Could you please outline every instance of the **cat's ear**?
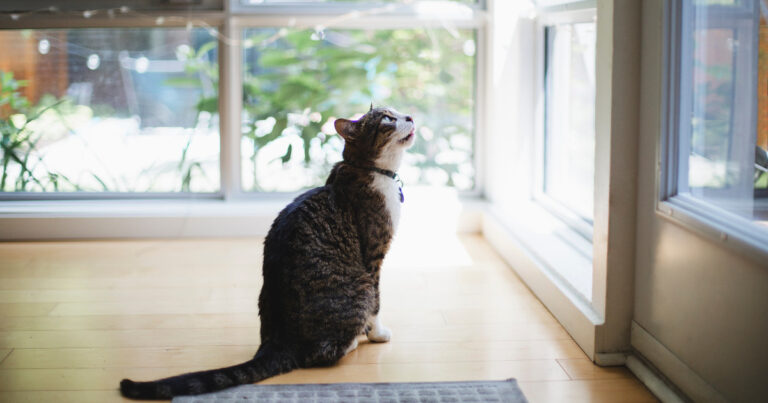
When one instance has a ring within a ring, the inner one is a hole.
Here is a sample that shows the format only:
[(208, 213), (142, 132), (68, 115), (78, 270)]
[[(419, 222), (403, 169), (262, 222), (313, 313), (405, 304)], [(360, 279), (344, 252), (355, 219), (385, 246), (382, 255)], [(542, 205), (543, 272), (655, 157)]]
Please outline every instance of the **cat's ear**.
[(373, 109), (373, 104), (371, 101), (369, 111), (370, 113)]
[(348, 141), (355, 137), (355, 122), (347, 119), (339, 118), (334, 122), (334, 126), (338, 134), (342, 136), (346, 141)]

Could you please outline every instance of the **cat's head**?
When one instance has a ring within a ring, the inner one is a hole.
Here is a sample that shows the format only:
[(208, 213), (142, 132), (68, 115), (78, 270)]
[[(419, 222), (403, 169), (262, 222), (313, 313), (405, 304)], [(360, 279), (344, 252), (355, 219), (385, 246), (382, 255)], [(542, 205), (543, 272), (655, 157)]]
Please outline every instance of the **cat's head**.
[(415, 125), (412, 117), (401, 113), (392, 108), (381, 107), (373, 108), (357, 120), (339, 119), (335, 120), (335, 129), (345, 140), (343, 155), (344, 161), (352, 163), (371, 165), (395, 171), (399, 166), (403, 152), (414, 143), (415, 135)]

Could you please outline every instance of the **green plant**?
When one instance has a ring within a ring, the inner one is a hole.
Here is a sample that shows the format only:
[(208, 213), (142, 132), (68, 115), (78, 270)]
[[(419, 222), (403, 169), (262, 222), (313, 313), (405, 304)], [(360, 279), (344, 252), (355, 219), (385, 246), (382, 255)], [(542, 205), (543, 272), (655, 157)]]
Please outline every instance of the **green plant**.
[[(371, 102), (394, 106), (415, 115), (421, 131), (410, 153), (409, 166), (416, 168), (418, 182), (431, 183), (429, 176), (438, 175), (445, 185), (472, 188), (472, 149), (474, 94), (474, 35), (473, 31), (429, 29), (316, 31), (303, 29), (246, 29), (244, 40), (242, 145), (244, 149), (245, 170), (251, 169), (252, 182), (242, 184), (246, 190), (270, 191), (259, 182), (257, 160), (271, 146), (270, 161), (286, 168), (300, 160), (304, 168), (302, 183), (290, 190), (317, 185), (323, 182), (331, 165), (339, 158), (341, 143), (329, 124), (335, 117), (347, 117), (366, 110)], [(177, 57), (185, 62), (187, 77), (170, 79), (165, 82), (173, 86), (200, 87), (203, 79), (217, 86), (219, 73), (213, 52), (215, 41), (209, 41), (195, 49), (185, 46), (177, 49)], [(195, 170), (204, 174), (200, 163), (188, 160), (191, 133), (177, 166), (182, 178), (182, 190), (188, 190)], [(218, 92), (201, 96), (196, 105), (197, 116), (218, 113)], [(275, 155), (275, 147), (284, 147)]]
[[(409, 164), (418, 170), (418, 182), (429, 183), (428, 174), (437, 173), (443, 176), (445, 185), (471, 188), (473, 113), (474, 36), (472, 31), (456, 31), (424, 29), (319, 31), (296, 29), (257, 29), (246, 31), (245, 70), (243, 88), (243, 107), (247, 121), (243, 124), (243, 136), (251, 143), (250, 158), (254, 171), (258, 169), (256, 162), (260, 152), (278, 139), (299, 136), (301, 150), (295, 149), (296, 141), (284, 145), (285, 151), (279, 159), (285, 165), (297, 151), (302, 158), (307, 174), (316, 175), (306, 185), (313, 186), (322, 182), (338, 151), (339, 144), (333, 130), (322, 131), (334, 117), (346, 117), (366, 110), (370, 102), (394, 106), (415, 116), (422, 131), (411, 151)], [(243, 184), (251, 190), (263, 190), (255, 171), (252, 184)], [(453, 181), (457, 175), (468, 179), (458, 184)], [(313, 152), (313, 147), (321, 149), (321, 153)]]
[[(198, 77), (203, 76), (209, 80), (214, 91), (212, 95), (202, 95), (196, 104), (195, 129), (199, 126), (201, 114), (206, 113), (213, 115), (218, 114), (219, 103), (218, 92), (219, 73), (218, 64), (211, 55), (216, 47), (218, 42), (214, 40), (205, 43), (197, 49), (189, 47), (180, 47), (177, 51), (177, 57), (185, 62), (185, 70), (187, 77), (181, 78), (174, 78), (166, 80), (166, 84), (182, 87), (188, 86), (193, 87), (201, 87), (202, 83)], [(195, 170), (205, 177), (205, 172), (200, 161), (191, 161), (188, 156), (195, 131), (190, 131), (176, 168), (180, 172), (181, 182), (181, 191), (190, 192)]]
[[(42, 160), (38, 157), (32, 156), (42, 136), (29, 129), (30, 125), (49, 110), (56, 110), (66, 101), (62, 99), (50, 102), (50, 98), (32, 107), (27, 98), (21, 94), (20, 90), (27, 85), (26, 81), (15, 79), (13, 73), (0, 71), (0, 142), (2, 171), (0, 173), (0, 191), (27, 191), (33, 183), (40, 189), (45, 190), (49, 189), (58, 190), (61, 183), (66, 183), (79, 190), (79, 187), (62, 174), (46, 169)], [(12, 171), (15, 176), (13, 183), (9, 181)], [(43, 167), (42, 171), (36, 169), (39, 164)]]

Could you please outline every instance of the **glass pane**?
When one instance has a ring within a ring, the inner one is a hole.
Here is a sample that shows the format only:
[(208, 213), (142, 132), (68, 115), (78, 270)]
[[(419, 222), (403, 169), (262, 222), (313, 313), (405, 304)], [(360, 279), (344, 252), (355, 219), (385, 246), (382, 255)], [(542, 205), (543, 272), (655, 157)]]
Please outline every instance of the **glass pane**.
[(94, 191), (127, 192), (213, 192), (219, 189), (218, 73), (216, 40), (204, 29), (184, 29), (153, 28), (145, 29), (0, 30), (0, 128), (2, 136), (2, 160), (0, 186), (1, 191), (54, 192)]
[(575, 3), (584, 0), (534, 0), (535, 4), (540, 7), (548, 7), (566, 4), (571, 3)]
[(694, 0), (694, 4), (698, 6), (700, 5), (702, 6), (711, 5), (728, 6), (741, 5), (742, 1), (736, 0)]
[(768, 194), (766, 190), (768, 179), (768, 160), (765, 155), (768, 148), (768, 103), (765, 98), (768, 87), (768, 34), (764, 17), (759, 20), (751, 11), (757, 3), (743, 0), (744, 12), (735, 12), (718, 4), (704, 3), (691, 7), (685, 17), (691, 21), (692, 30), (684, 45), (682, 88), (683, 105), (689, 104), (690, 118), (682, 120), (680, 150), (681, 154), (679, 191), (765, 225), (768, 220)]
[[(397, 3), (409, 4), (419, 2), (412, 0), (240, 0), (243, 5), (277, 4), (285, 4), (308, 3), (308, 4), (315, 3), (349, 3), (372, 4)], [(457, 3), (466, 3), (468, 4), (477, 3), (477, 0), (429, 0), (428, 2), (434, 3), (437, 2), (444, 2), (448, 3), (452, 2)]]
[(547, 84), (544, 180), (544, 192), (590, 223), (593, 217), (594, 161), (595, 131), (595, 22), (589, 22), (552, 26), (547, 29)]
[(755, 153), (754, 190), (755, 203), (754, 214), (756, 221), (763, 225), (768, 226), (768, 25), (765, 14), (760, 18), (759, 33), (758, 76), (757, 91), (758, 95), (757, 122), (757, 131)]
[(367, 111), (370, 104), (391, 106), (414, 117), (418, 135), (415, 145), (406, 153), (400, 172), (405, 184), (448, 185), (465, 191), (474, 187), (473, 145), (475, 36), (472, 30), (439, 30), (417, 29), (387, 30), (334, 30), (316, 31), (279, 29), (250, 29), (245, 32), (244, 105), (242, 149), (242, 187), (249, 191), (294, 191), (323, 184), (332, 165), (341, 159), (342, 141), (333, 128), (333, 121), (338, 117), (350, 117)]
[[(688, 180), (691, 192), (703, 196), (706, 189), (723, 188), (728, 186), (727, 182), (736, 180), (735, 176), (728, 177), (728, 160), (732, 142), (731, 133), (731, 124), (733, 119), (734, 83), (734, 70), (732, 52), (729, 48), (729, 43), (733, 43), (735, 31), (728, 29), (707, 29), (694, 31), (694, 39), (693, 88), (691, 133)], [(731, 171), (738, 170), (738, 166), (731, 166)]]

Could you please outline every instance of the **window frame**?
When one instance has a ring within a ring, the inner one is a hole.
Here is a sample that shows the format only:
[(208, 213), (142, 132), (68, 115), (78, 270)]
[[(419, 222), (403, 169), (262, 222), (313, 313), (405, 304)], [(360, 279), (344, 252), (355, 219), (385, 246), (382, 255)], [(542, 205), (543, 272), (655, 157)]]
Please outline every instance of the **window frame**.
[(546, 147), (548, 124), (547, 108), (549, 95), (549, 78), (547, 69), (548, 49), (548, 29), (560, 24), (571, 24), (595, 21), (597, 16), (597, 6), (595, 1), (589, 0), (558, 5), (540, 9), (536, 25), (537, 50), (536, 81), (536, 90), (539, 94), (536, 98), (541, 100), (536, 115), (536, 126), (534, 132), (534, 154), (532, 171), (534, 175), (530, 191), (532, 200), (563, 222), (582, 237), (591, 243), (593, 238), (593, 222), (587, 221), (567, 206), (553, 198), (544, 191), (546, 155)]
[[(362, 3), (329, 1), (325, 2), (294, 0), (290, 0), (271, 3), (254, 4), (250, 5), (242, 4), (242, 0), (224, 0), (227, 4), (230, 11), (236, 14), (247, 14), (302, 15), (330, 15), (337, 14), (341, 15), (351, 12), (365, 14), (377, 9), (384, 9), (386, 15), (406, 16), (419, 14), (419, 0), (413, 3), (396, 3), (374, 2)], [(475, 4), (456, 3), (462, 6), (468, 7), (477, 11), (486, 9), (486, 0), (475, 0)], [(452, 11), (443, 9), (436, 15), (431, 15), (434, 19), (445, 18)]]
[[(419, 2), (404, 5), (380, 3), (371, 4), (294, 2), (278, 4), (241, 5), (239, 0), (224, 0), (221, 11), (185, 11), (171, 8), (161, 11), (144, 11), (125, 14), (117, 13), (110, 17), (103, 12), (97, 13), (90, 18), (72, 17), (76, 12), (69, 11), (55, 14), (30, 13), (17, 20), (0, 18), (0, 29), (44, 29), (185, 27), (190, 23), (216, 29), (221, 35), (218, 42), (219, 84), (219, 120), (220, 162), (219, 191), (212, 192), (0, 192), (0, 201), (112, 200), (271, 200), (292, 198), (303, 192), (263, 192), (247, 191), (242, 188), (240, 145), (241, 140), (242, 82), (242, 47), (240, 39), (245, 29), (278, 27), (307, 28), (319, 26), (342, 29), (403, 29), (417, 27), (471, 29), (475, 31), (476, 47), (474, 72), (473, 148), (474, 188), (458, 193), (465, 197), (480, 197), (484, 192), (482, 155), (485, 124), (479, 115), (485, 106), (486, 82), (482, 72), (486, 70), (487, 48), (487, 23), (486, 0), (480, 0), (475, 4), (462, 4), (461, 11), (426, 15), (418, 11)], [(370, 11), (380, 7), (388, 7), (379, 15), (370, 15)]]
[[(187, 20), (171, 19), (167, 17), (176, 15), (171, 11), (165, 12), (142, 12), (135, 16), (117, 16), (110, 18), (98, 14), (90, 18), (73, 18), (66, 14), (42, 15), (33, 15), (10, 22), (0, 22), (0, 30), (11, 29), (73, 29), (96, 28), (185, 28), (188, 21), (194, 20), (197, 24), (208, 26), (222, 32), (226, 19), (221, 12), (190, 12)], [(225, 183), (223, 170), (229, 162), (225, 160), (224, 154), (220, 151), (219, 162), (219, 190), (214, 192), (57, 192), (0, 192), (0, 201), (46, 201), (65, 200), (69, 201), (102, 200), (189, 200), (198, 199), (205, 200), (226, 199), (226, 193), (223, 188)], [(224, 97), (219, 96), (219, 134), (220, 150), (223, 150), (225, 145), (224, 126), (222, 112), (227, 105), (222, 105)], [(228, 61), (222, 53), (225, 47), (219, 38), (218, 43), (218, 62), (221, 70)], [(162, 24), (158, 24), (158, 18), (165, 18)], [(219, 94), (223, 87), (220, 76)]]
[[(666, 5), (663, 58), (662, 87), (665, 92), (662, 97), (663, 101), (661, 105), (662, 125), (660, 129), (659, 147), (657, 159), (657, 193), (656, 214), (683, 227), (693, 231), (714, 242), (722, 244), (750, 257), (761, 259), (768, 257), (768, 228), (762, 228), (750, 220), (701, 199), (685, 193), (685, 186), (680, 186), (680, 175), (688, 159), (682, 157), (689, 148), (690, 139), (689, 132), (682, 127), (682, 115), (691, 110), (690, 100), (682, 96), (691, 89), (680, 79), (691, 60), (684, 55), (689, 46), (684, 40), (683, 35), (692, 29), (691, 23), (684, 18), (692, 5), (669, 1)], [(748, 13), (759, 17), (759, 3), (755, 2), (751, 11), (743, 5), (718, 11), (729, 13)], [(757, 86), (754, 85), (751, 106), (752, 117), (756, 116), (757, 100)], [(754, 136), (756, 133), (756, 120), (748, 124)], [(757, 70), (756, 66), (752, 72), (752, 82), (756, 84)]]

